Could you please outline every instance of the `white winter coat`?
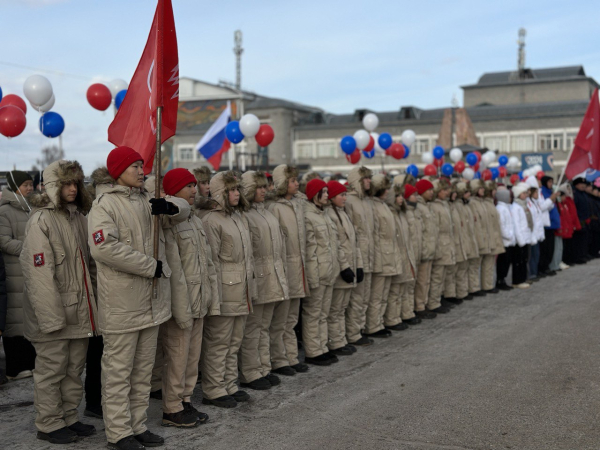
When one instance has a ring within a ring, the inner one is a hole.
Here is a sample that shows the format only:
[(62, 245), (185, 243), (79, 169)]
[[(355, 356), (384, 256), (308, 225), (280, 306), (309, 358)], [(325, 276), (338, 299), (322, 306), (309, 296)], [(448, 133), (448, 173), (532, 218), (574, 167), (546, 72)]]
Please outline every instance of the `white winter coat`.
[(496, 206), (500, 219), (500, 224), (503, 244), (505, 248), (506, 247), (514, 246), (516, 243), (515, 233), (514, 228), (514, 224), (511, 211), (510, 204), (505, 203), (499, 201)]
[(511, 214), (512, 219), (514, 227), (513, 229), (516, 242), (520, 248), (530, 244), (534, 241), (532, 231), (529, 227), (527, 221), (526, 213), (522, 206), (515, 202), (510, 206)]
[(532, 216), (534, 226), (532, 234), (533, 234), (533, 237), (531, 245), (534, 245), (545, 240), (544, 225), (543, 218), (543, 214), (536, 200), (529, 197), (527, 200), (527, 204)]
[(540, 188), (536, 177), (530, 176), (526, 179), (526, 183), (530, 186), (538, 189), (538, 199), (536, 200), (531, 199), (531, 201), (535, 201), (539, 208), (541, 212), (543, 227), (548, 227), (551, 225), (550, 216), (550, 212), (554, 206), (554, 202), (550, 199), (545, 199), (542, 193), (542, 189)]

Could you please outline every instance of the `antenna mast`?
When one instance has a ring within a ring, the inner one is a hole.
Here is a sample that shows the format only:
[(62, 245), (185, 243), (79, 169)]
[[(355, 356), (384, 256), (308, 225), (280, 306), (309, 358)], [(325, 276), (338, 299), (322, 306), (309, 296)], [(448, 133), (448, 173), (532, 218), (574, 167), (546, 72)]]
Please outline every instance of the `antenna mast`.
[(234, 40), (235, 46), (233, 50), (236, 57), (236, 89), (239, 90), (241, 89), (241, 57), (243, 52), (242, 43), (242, 34), (241, 30), (236, 30), (234, 34)]
[(517, 41), (518, 45), (518, 74), (520, 79), (525, 79), (525, 40), (526, 32), (525, 28), (519, 28), (519, 40)]

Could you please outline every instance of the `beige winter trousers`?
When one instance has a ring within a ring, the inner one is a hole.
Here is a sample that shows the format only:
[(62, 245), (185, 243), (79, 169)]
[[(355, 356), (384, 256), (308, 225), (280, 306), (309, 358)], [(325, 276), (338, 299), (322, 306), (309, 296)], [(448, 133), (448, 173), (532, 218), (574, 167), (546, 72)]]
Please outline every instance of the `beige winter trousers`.
[(382, 309), (384, 304), (384, 301), (388, 296), (391, 284), (392, 276), (384, 276), (378, 273), (372, 275), (371, 290), (371, 297), (367, 307), (366, 315), (365, 334), (372, 334), (384, 329)]
[(431, 280), (429, 294), (427, 304), (427, 310), (433, 310), (441, 306), (441, 296), (443, 291), (445, 278), (445, 271), (448, 266), (436, 264), (433, 264), (431, 271)]
[(253, 312), (248, 316), (239, 356), (240, 380), (243, 383), (250, 383), (267, 375), (271, 371), (270, 354), (270, 345), (269, 328), (270, 328), (276, 303), (270, 303), (266, 304), (257, 304), (253, 305)]
[(391, 283), (388, 296), (383, 309), (382, 307), (383, 320), (384, 326), (388, 327), (396, 325), (402, 322), (401, 316), (402, 302), (401, 293), (403, 285), (400, 283)]
[(204, 320), (201, 318), (193, 319), (192, 326), (182, 330), (173, 318), (163, 324), (164, 365), (162, 391), (163, 413), (175, 413), (183, 410), (182, 402), (190, 402), (198, 377), (198, 365), (200, 358), (202, 342)]
[(154, 368), (153, 366), (151, 381), (151, 393), (162, 389), (163, 376), (164, 364), (165, 364), (163, 348), (163, 341), (162, 336), (165, 323), (159, 326), (155, 359)]
[(401, 285), (401, 316), (402, 320), (407, 320), (411, 319), (415, 317), (414, 306), (414, 299), (416, 280), (412, 280)]
[(238, 389), (236, 382), (238, 378), (238, 353), (242, 342), (247, 315), (241, 316), (208, 316), (204, 318), (204, 329), (201, 360), (202, 384), (203, 396), (209, 400), (236, 393)]
[(494, 289), (495, 286), (494, 281), (496, 255), (484, 255), (482, 260), (481, 269), (481, 281), (482, 289), (486, 291)]
[(140, 434), (146, 431), (147, 412), (151, 385), (151, 377), (154, 364), (159, 326), (154, 326), (130, 333), (118, 334), (103, 334), (104, 348), (102, 359), (102, 404), (106, 436), (109, 443), (114, 443), (126, 437)]
[(332, 350), (341, 348), (348, 344), (346, 337), (345, 313), (351, 298), (353, 288), (347, 288), (345, 289), (333, 289), (333, 292), (331, 305), (327, 319), (328, 341), (327, 345), (328, 349)]
[(425, 305), (427, 304), (431, 280), (431, 274), (433, 262), (431, 261), (424, 261), (419, 264), (417, 270), (417, 276), (415, 288), (415, 294), (414, 298), (415, 304), (415, 311), (421, 311), (425, 310)]
[(38, 431), (49, 433), (73, 424), (78, 421), (78, 414), (77, 409), (83, 397), (83, 387), (81, 376), (85, 365), (88, 342), (88, 338), (82, 339), (68, 339), (45, 342), (32, 342), (36, 352), (35, 367), (33, 371), (34, 389), (34, 406), (36, 413), (35, 424)]
[(275, 303), (270, 329), (270, 351), (271, 365), (273, 370), (290, 365), (288, 359), (286, 352), (286, 348), (284, 340), (285, 327), (289, 313), (290, 304), (290, 300), (285, 300), (280, 302)]
[(469, 283), (468, 278), (469, 262), (470, 261), (466, 260), (461, 262), (456, 265), (455, 283), (456, 287), (456, 298), (460, 299), (464, 299), (469, 293)]
[(468, 279), (469, 293), (473, 293), (477, 292), (481, 290), (481, 281), (480, 272), (482, 260), (482, 256), (474, 258), (468, 260), (469, 265), (468, 274)]
[(363, 281), (357, 284), (356, 288), (352, 289), (349, 303), (345, 313), (346, 333), (347, 342), (352, 343), (357, 341), (362, 338), (361, 331), (365, 325), (365, 319), (366, 305), (369, 303), (372, 277), (372, 273), (365, 273)]
[(299, 363), (298, 356), (298, 347), (296, 334), (294, 329), (298, 322), (301, 302), (301, 299), (297, 298), (290, 300), (289, 311), (286, 322), (283, 336), (283, 340), (285, 345), (288, 364), (291, 366), (295, 365)]
[(327, 342), (328, 340), (328, 325), (327, 321), (332, 301), (333, 286), (320, 285), (316, 288), (311, 288), (310, 297), (303, 298), (302, 307), (302, 333), (303, 341), (306, 357), (314, 358), (328, 352)]

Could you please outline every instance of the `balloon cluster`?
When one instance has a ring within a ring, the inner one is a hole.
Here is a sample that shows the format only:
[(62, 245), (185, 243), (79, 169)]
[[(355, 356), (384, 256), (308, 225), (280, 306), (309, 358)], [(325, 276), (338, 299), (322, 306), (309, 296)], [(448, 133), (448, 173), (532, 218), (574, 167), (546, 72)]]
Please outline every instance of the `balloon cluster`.
[(115, 108), (119, 109), (126, 95), (128, 86), (127, 82), (121, 79), (115, 79), (106, 85), (102, 83), (97, 83), (90, 85), (86, 93), (86, 97), (89, 104), (94, 108), (101, 111), (104, 111), (108, 109), (114, 100)]
[[(64, 131), (65, 125), (64, 120), (58, 113), (50, 112), (55, 103), (55, 98), (52, 86), (50, 82), (46, 77), (39, 75), (32, 75), (25, 80), (23, 87), (24, 94), (33, 109), (42, 113), (39, 123), (39, 130), (46, 136), (52, 138), (59, 136)], [(24, 100), (17, 95), (10, 94), (3, 97), (0, 89), (0, 134), (10, 138), (20, 135), (24, 130), (26, 126), (26, 118), (27, 106)]]
[(374, 113), (368, 113), (364, 117), (362, 122), (364, 129), (358, 130), (352, 136), (348, 135), (343, 137), (340, 142), (341, 151), (346, 154), (346, 159), (352, 164), (356, 164), (360, 160), (361, 155), (369, 159), (373, 158), (376, 153), (384, 154), (398, 160), (403, 159), (408, 157), (410, 153), (410, 146), (415, 142), (415, 133), (411, 130), (404, 131), (401, 137), (401, 143), (395, 143), (391, 135), (386, 132), (379, 134), (374, 131), (379, 126), (379, 119)]
[(260, 124), (258, 117), (252, 114), (246, 114), (238, 121), (232, 121), (227, 124), (225, 131), (226, 137), (231, 143), (236, 144), (241, 142), (246, 137), (254, 137), (258, 145), (262, 147), (266, 147), (271, 144), (274, 139), (274, 132), (271, 126), (267, 124)]

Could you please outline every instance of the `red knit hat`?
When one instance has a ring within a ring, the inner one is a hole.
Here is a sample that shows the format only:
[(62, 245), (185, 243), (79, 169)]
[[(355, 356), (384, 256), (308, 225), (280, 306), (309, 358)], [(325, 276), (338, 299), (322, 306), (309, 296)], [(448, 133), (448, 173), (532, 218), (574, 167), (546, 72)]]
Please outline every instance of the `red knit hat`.
[(404, 198), (408, 200), (410, 197), (412, 195), (417, 192), (417, 188), (409, 184), (408, 184), (404, 186)]
[(346, 187), (344, 186), (336, 180), (332, 180), (327, 183), (328, 193), (329, 198), (332, 198), (342, 193), (347, 191)]
[(131, 148), (123, 146), (113, 149), (109, 154), (107, 160), (107, 168), (109, 173), (115, 180), (119, 178), (122, 173), (132, 164), (138, 161), (144, 161), (140, 154)]
[(419, 195), (421, 195), (428, 190), (434, 188), (433, 184), (429, 181), (424, 179), (420, 179), (416, 184), (416, 189)]
[(166, 194), (173, 196), (177, 194), (181, 189), (189, 184), (197, 185), (197, 181), (193, 174), (189, 170), (182, 168), (177, 168), (169, 171), (165, 174), (163, 181), (163, 188)]
[(319, 179), (313, 179), (308, 182), (306, 188), (306, 195), (308, 199), (308, 200), (312, 200), (314, 196), (320, 192), (323, 188), (327, 187), (327, 185), (323, 180)]

